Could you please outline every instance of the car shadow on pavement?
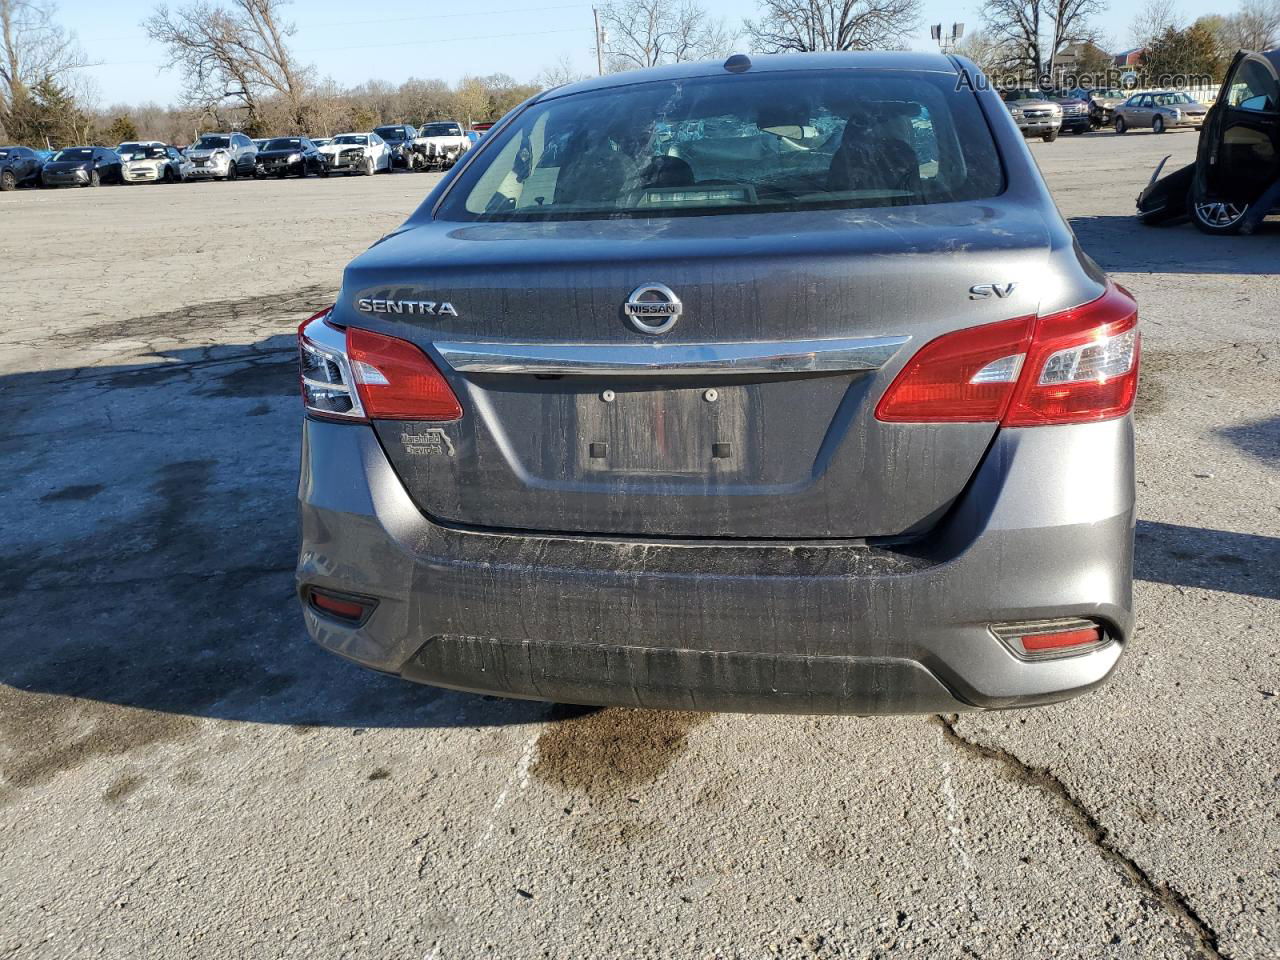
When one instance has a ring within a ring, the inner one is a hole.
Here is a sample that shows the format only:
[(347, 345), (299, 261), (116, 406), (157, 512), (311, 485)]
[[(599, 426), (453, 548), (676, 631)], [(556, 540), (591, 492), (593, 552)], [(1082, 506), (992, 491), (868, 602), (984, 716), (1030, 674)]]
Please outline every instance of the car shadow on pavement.
[(1082, 248), (1106, 271), (1120, 273), (1226, 274), (1239, 275), (1275, 274), (1280, 253), (1280, 221), (1266, 220), (1253, 236), (1213, 237), (1203, 234), (1188, 223), (1157, 227), (1144, 226), (1132, 215), (1071, 217), (1070, 223)]
[[(0, 713), (20, 690), (190, 716), (306, 726), (389, 727), (477, 726), (545, 721), (550, 705), (444, 691), (361, 670), (314, 647), (305, 635), (293, 587), (300, 411), (293, 335), (279, 334), (254, 343), (157, 351), (151, 361), (115, 366), (0, 376), (7, 415), (0, 427), (0, 468), (6, 480), (0, 500), (5, 541), (0, 548), (0, 590), (8, 601), (7, 628), (0, 636)], [(1277, 598), (1276, 539), (1143, 521), (1137, 529), (1137, 573), (1143, 579)]]
[(1264, 419), (1250, 421), (1218, 429), (1218, 434), (1226, 438), (1247, 455), (1264, 463), (1280, 464), (1280, 415)]
[(1280, 538), (1257, 534), (1241, 533), (1143, 520), (1138, 520), (1135, 533), (1135, 577), (1140, 580), (1196, 588), (1201, 588), (1269, 599), (1280, 599)]
[[(0, 468), (6, 479), (0, 504), (5, 540), (0, 547), (0, 591), (11, 603), (0, 645), (0, 682), (13, 688), (187, 715), (282, 724), (362, 727), (483, 725), (534, 722), (547, 718), (548, 704), (477, 696), (418, 685), (358, 668), (315, 647), (306, 636), (294, 591), (300, 414), (294, 336), (282, 333), (254, 343), (156, 351), (153, 362), (0, 376), (8, 413), (0, 430)], [(0, 713), (15, 691), (0, 689)]]

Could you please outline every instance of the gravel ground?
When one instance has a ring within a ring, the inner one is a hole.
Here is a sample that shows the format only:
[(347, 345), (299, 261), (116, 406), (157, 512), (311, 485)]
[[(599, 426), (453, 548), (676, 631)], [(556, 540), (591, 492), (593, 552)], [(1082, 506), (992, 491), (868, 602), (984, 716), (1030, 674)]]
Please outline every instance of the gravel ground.
[(582, 710), (443, 692), (364, 672), (311, 647), (292, 596), (299, 407), (294, 384), (293, 326), (335, 292), (344, 262), (403, 219), (434, 181), (427, 176), (16, 192), (0, 196), (3, 301), (0, 582), (11, 606), (0, 647), (0, 956), (636, 958), (950, 956), (1263, 957), (1280, 955), (1280, 274), (1280, 229), (1241, 239), (1207, 239), (1188, 226), (1148, 230), (1131, 219), (1133, 198), (1160, 156), (1193, 157), (1194, 134), (1099, 134), (1031, 146), (1084, 248), (1136, 294), (1144, 308), (1145, 366), (1139, 409), (1138, 634), (1117, 676), (1093, 696), (1036, 711), (925, 718), (804, 718)]

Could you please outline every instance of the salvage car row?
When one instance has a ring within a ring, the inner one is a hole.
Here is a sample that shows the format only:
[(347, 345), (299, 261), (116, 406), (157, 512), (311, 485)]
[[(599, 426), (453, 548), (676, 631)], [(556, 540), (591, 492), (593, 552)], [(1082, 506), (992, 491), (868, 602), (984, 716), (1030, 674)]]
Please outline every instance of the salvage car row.
[(1023, 88), (1005, 91), (1002, 98), (1025, 138), (1037, 137), (1052, 143), (1062, 131), (1078, 135), (1112, 125), (1118, 135), (1137, 128), (1148, 128), (1157, 134), (1178, 128), (1200, 129), (1209, 108), (1184, 91), (1170, 90), (1143, 92), (1129, 94), (1119, 89), (1075, 89), (1046, 93), (1032, 89)]
[(252, 140), (241, 132), (203, 134), (185, 150), (159, 141), (127, 141), (113, 149), (96, 146), (65, 147), (52, 155), (23, 146), (0, 146), (0, 190), (9, 191), (21, 185), (94, 187), (109, 183), (179, 182), (194, 179), (234, 180), (240, 177), (328, 176), (332, 173), (366, 175), (398, 169), (446, 170), (481, 137), (478, 131), (465, 131), (459, 123), (449, 121), (424, 124), (421, 130), (405, 123), (380, 127), (368, 132), (345, 133), (322, 139), (294, 136)]

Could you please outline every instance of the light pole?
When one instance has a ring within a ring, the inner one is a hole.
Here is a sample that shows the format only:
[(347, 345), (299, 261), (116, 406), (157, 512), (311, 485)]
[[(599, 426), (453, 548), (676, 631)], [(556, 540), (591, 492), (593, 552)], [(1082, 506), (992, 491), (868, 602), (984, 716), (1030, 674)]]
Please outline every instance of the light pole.
[(948, 31), (944, 32), (942, 24), (935, 24), (931, 26), (931, 38), (938, 42), (941, 52), (945, 54), (953, 51), (956, 45), (964, 33), (965, 27), (963, 23), (952, 23)]

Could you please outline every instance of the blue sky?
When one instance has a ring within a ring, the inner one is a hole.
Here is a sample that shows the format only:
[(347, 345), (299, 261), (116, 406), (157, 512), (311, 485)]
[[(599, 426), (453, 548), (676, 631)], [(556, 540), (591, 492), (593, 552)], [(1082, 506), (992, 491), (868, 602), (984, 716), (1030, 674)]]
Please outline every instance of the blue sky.
[[(367, 6), (344, 0), (303, 0), (292, 5), (289, 13), (299, 28), (292, 45), (299, 56), (345, 86), (375, 78), (397, 83), (411, 76), (455, 81), (465, 74), (504, 72), (520, 80), (532, 80), (544, 67), (567, 55), (584, 73), (593, 69), (591, 4), (556, 0), (471, 0), (466, 4), (448, 4), (435, 0), (384, 0)], [(180, 81), (174, 73), (160, 71), (162, 51), (147, 40), (139, 24), (155, 6), (153, 0), (61, 0), (60, 20), (76, 32), (91, 60), (101, 63), (89, 70), (100, 90), (102, 106), (120, 102), (172, 102), (178, 98)], [(941, 0), (925, 0), (925, 25), (913, 45), (920, 49), (931, 49), (927, 23), (960, 20), (972, 27), (978, 23), (977, 4), (959, 5)], [(1128, 26), (1139, 6), (1139, 0), (1115, 4), (1100, 21), (1117, 49), (1127, 45)], [(755, 0), (704, 0), (710, 10), (735, 22), (755, 13)], [(1188, 19), (1217, 8), (1206, 0), (1178, 0), (1182, 12)], [(180, 6), (184, 0), (171, 0), (171, 6)]]

